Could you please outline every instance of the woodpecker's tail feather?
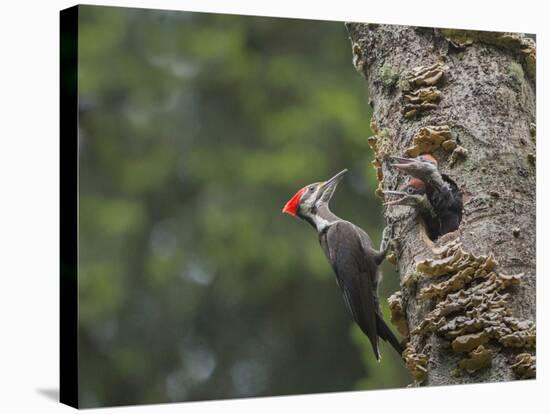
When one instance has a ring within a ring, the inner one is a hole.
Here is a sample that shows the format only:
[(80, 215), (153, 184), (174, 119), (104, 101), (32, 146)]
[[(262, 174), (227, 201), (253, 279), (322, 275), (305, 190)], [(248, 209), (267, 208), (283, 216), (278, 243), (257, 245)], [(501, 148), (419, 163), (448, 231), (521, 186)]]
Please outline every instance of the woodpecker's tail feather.
[(378, 362), (382, 361), (381, 360), (381, 357), (379, 347), (378, 349), (378, 344), (372, 343), (371, 341), (371, 343), (373, 350), (373, 351)]
[(404, 349), (398, 339), (384, 321), (380, 315), (376, 314), (377, 332), (379, 337), (386, 341), (390, 343), (397, 353), (401, 356), (404, 350)]

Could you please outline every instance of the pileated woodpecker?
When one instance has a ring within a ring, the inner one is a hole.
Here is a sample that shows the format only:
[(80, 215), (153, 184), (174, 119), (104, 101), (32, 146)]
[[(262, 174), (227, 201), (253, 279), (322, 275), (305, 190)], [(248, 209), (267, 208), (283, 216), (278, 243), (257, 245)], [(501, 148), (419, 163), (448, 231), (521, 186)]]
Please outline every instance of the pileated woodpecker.
[(461, 193), (456, 184), (445, 175), (440, 173), (438, 169), (438, 164), (434, 157), (429, 154), (425, 154), (414, 158), (410, 158), (392, 157), (392, 166), (422, 181), (426, 184), (426, 194), (439, 220), (440, 231), (440, 235), (457, 230), (462, 218), (462, 210), (463, 206)]
[(426, 193), (426, 186), (424, 182), (416, 178), (411, 178), (402, 190), (394, 191), (387, 190), (383, 192), (386, 197), (400, 197), (392, 201), (384, 202), (385, 206), (400, 205), (413, 207), (423, 223), (430, 238), (430, 239), (435, 240), (440, 234), (440, 229), (439, 220), (432, 206), (428, 200)]
[(343, 170), (327, 181), (310, 184), (302, 188), (287, 202), (282, 211), (293, 216), (299, 217), (309, 223), (316, 229), (321, 246), (335, 273), (337, 284), (341, 288), (346, 305), (355, 321), (370, 341), (376, 358), (380, 360), (378, 337), (388, 341), (400, 355), (403, 351), (402, 346), (391, 330), (383, 320), (379, 306), (378, 287), (381, 277), (379, 266), (383, 261), (388, 250), (391, 227), (386, 227), (379, 250), (374, 249), (371, 240), (366, 232), (350, 222), (340, 218), (330, 211), (329, 203), (339, 182), (348, 170)]

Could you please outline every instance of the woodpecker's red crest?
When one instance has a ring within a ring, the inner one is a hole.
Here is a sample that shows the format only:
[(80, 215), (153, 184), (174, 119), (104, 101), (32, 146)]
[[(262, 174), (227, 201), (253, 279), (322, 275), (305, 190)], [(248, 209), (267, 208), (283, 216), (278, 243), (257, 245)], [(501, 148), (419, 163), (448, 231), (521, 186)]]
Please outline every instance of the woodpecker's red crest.
[(437, 166), (438, 164), (437, 160), (430, 154), (423, 154), (419, 156), (416, 158), (426, 162), (430, 162), (435, 165)]
[(299, 207), (300, 201), (300, 199), (306, 188), (307, 187), (304, 187), (297, 192), (285, 205), (282, 210), (282, 212), (290, 215), (295, 216)]
[(405, 189), (408, 193), (408, 188), (410, 188), (419, 192), (424, 192), (426, 187), (425, 184), (422, 180), (415, 178), (411, 178), (407, 183)]

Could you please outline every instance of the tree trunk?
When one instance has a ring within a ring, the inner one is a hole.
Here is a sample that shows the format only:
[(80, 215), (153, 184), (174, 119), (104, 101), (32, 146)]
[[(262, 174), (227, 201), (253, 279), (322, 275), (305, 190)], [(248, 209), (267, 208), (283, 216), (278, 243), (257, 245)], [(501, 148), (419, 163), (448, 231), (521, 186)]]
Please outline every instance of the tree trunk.
[(458, 185), (463, 197), (463, 216), (459, 229), (431, 241), (412, 208), (403, 206), (386, 206), (384, 214), (386, 222), (394, 222), (397, 241), (395, 255), (402, 290), (389, 298), (392, 320), (408, 343), (404, 356), (416, 384), (438, 385), (532, 378), (536, 375), (535, 284), (536, 280), (535, 249), (535, 43), (531, 38), (517, 34), (448, 30), (385, 25), (348, 23), (355, 67), (366, 79), (373, 112), (369, 142), (374, 152), (379, 186), (376, 192), (401, 188), (408, 178), (391, 168), (388, 156), (414, 157), (423, 153), (431, 153), (439, 161), (439, 169)]

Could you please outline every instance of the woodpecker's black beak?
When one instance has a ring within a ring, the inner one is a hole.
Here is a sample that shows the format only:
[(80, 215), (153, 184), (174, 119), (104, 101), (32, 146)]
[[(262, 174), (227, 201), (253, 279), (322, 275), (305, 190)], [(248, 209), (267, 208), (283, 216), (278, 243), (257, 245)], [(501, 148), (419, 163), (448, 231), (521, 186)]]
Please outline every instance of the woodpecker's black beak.
[(384, 206), (400, 205), (401, 206), (417, 207), (420, 206), (427, 201), (426, 195), (424, 194), (412, 193), (412, 194), (405, 191), (392, 191), (388, 190), (383, 192), (385, 200), (388, 197), (397, 197), (396, 199), (389, 201), (384, 202)]
[(398, 198), (392, 201), (383, 202), (385, 206), (398, 205), (408, 205), (407, 201), (411, 195), (403, 191), (397, 191), (385, 190), (387, 191), (383, 191), (383, 193), (385, 197), (383, 198), (392, 197), (398, 197)]
[(437, 170), (437, 166), (432, 163), (428, 161), (424, 161), (420, 159), (416, 158), (412, 158), (392, 157), (391, 159), (392, 161), (391, 166), (414, 177), (425, 180), (429, 175), (434, 174)]
[(420, 162), (413, 158), (393, 157), (391, 157), (392, 164), (389, 164), (393, 167), (406, 172), (411, 166), (416, 164)]
[(328, 180), (326, 182), (322, 183), (319, 191), (320, 197), (318, 201), (329, 202), (332, 197), (337, 186), (345, 174), (349, 170), (344, 169)]

